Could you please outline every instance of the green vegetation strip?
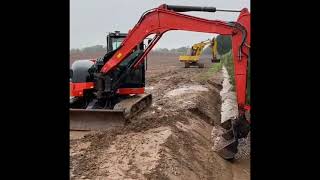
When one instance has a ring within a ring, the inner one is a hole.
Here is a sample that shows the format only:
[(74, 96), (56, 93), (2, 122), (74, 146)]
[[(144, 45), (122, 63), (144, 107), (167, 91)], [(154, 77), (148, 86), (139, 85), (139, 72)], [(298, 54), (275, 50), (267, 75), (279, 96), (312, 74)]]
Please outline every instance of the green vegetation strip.
[[(195, 77), (197, 81), (198, 81), (202, 84), (206, 83), (208, 79), (214, 75), (214, 74), (222, 69), (223, 65), (226, 67), (227, 71), (228, 71), (230, 84), (232, 85), (232, 91), (235, 91), (235, 86), (234, 69), (233, 56), (231, 52), (231, 51), (228, 52), (221, 56), (220, 61), (219, 63), (215, 63), (210, 67), (208, 71), (201, 73), (196, 77)], [(250, 91), (251, 87), (250, 78), (250, 64), (249, 62), (249, 67), (247, 83), (247, 93), (246, 91), (247, 97), (247, 103), (250, 104)], [(250, 63), (250, 58), (249, 61)]]

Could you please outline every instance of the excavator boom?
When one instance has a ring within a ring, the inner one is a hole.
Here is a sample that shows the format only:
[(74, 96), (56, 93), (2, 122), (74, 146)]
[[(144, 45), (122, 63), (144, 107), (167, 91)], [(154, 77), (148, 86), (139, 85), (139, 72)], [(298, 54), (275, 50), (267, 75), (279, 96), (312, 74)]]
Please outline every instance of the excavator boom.
[(141, 62), (142, 64), (144, 58), (165, 32), (172, 30), (179, 30), (227, 35), (232, 35), (232, 48), (235, 70), (235, 80), (236, 84), (237, 100), (239, 108), (239, 113), (244, 114), (249, 105), (246, 105), (247, 66), (250, 41), (250, 14), (246, 8), (242, 9), (238, 18), (237, 22), (227, 22), (216, 20), (210, 20), (201, 18), (175, 12), (198, 11), (215, 12), (215, 7), (203, 7), (181, 6), (172, 6), (164, 4), (159, 7), (146, 12), (141, 18), (122, 43), (120, 47), (108, 61), (104, 65), (101, 69), (101, 73), (108, 73), (118, 66), (134, 49), (141, 42), (150, 35), (155, 34), (153, 41), (149, 45), (136, 63), (134, 67), (137, 67)]

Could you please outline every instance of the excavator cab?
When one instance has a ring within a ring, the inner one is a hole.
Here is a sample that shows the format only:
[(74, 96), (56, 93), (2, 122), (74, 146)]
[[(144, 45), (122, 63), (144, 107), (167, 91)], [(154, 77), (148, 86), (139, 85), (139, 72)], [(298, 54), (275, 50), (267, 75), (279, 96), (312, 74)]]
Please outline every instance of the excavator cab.
[(113, 51), (114, 50), (120, 47), (121, 44), (126, 37), (127, 35), (127, 33), (120, 33), (120, 31), (114, 31), (116, 32), (111, 32), (106, 36), (107, 46), (107, 52)]
[[(138, 68), (136, 68), (127, 76), (123, 82), (119, 87), (119, 92), (123, 92), (125, 88), (130, 89), (134, 89), (138, 90), (140, 87), (141, 91), (144, 88), (145, 84), (145, 73), (146, 69), (145, 67), (146, 61), (142, 63), (141, 63)], [(116, 31), (114, 32), (110, 32), (107, 36), (107, 53), (108, 53), (115, 50), (119, 48), (121, 44), (126, 37), (128, 33), (120, 33), (120, 31)], [(138, 45), (133, 53), (124, 61), (118, 66), (119, 71), (123, 71), (126, 70), (130, 61), (136, 57), (141, 53), (144, 51), (144, 44), (142, 41), (142, 43)]]

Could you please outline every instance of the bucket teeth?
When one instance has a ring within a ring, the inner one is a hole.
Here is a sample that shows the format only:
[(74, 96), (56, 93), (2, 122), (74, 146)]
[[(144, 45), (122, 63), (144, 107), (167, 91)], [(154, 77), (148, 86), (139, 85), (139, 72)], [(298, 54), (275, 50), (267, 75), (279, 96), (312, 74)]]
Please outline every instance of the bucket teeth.
[(220, 156), (227, 160), (231, 160), (234, 159), (235, 155), (238, 151), (237, 146), (238, 148), (238, 140), (235, 140), (235, 139), (228, 144), (228, 145), (223, 148), (219, 149), (217, 152)]

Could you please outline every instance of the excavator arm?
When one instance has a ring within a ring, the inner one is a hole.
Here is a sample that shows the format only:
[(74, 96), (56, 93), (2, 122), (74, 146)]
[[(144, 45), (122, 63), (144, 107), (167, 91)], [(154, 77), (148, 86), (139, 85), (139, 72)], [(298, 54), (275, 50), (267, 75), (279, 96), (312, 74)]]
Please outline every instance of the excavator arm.
[(212, 43), (211, 40), (208, 40), (201, 42), (193, 45), (192, 47), (193, 51), (194, 49), (196, 53), (195, 54), (196, 56), (200, 56), (202, 53), (205, 46)]
[(152, 9), (144, 13), (138, 22), (128, 35), (121, 45), (110, 59), (108, 59), (99, 72), (106, 74), (110, 72), (114, 69), (132, 53), (138, 44), (139, 44), (150, 35), (154, 34), (155, 36), (151, 42), (135, 63), (133, 67), (136, 67), (143, 62), (145, 56), (149, 53), (152, 48), (159, 40), (165, 32), (172, 30), (180, 30), (197, 32), (221, 34), (222, 35), (232, 35), (232, 48), (234, 63), (235, 76), (237, 99), (238, 104), (239, 116), (244, 116), (246, 110), (250, 110), (250, 106), (245, 104), (246, 100), (247, 70), (248, 57), (250, 44), (250, 14), (246, 8), (242, 9), (236, 22), (227, 22), (216, 20), (210, 20), (179, 13), (177, 12), (196, 11), (215, 12), (217, 8), (211, 7), (176, 6), (163, 4), (157, 8)]

